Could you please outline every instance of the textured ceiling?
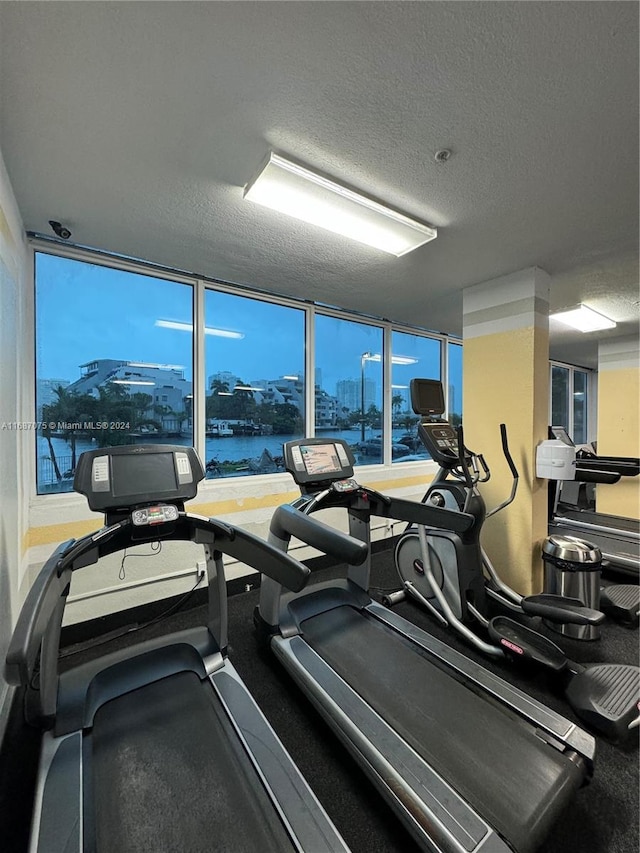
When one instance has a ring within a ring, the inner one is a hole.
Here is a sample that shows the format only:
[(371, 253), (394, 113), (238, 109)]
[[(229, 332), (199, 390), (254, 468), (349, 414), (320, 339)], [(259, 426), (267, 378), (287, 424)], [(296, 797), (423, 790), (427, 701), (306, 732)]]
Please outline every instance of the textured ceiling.
[[(552, 276), (551, 305), (554, 310), (584, 301), (620, 322), (617, 329), (601, 336), (638, 335), (638, 3), (629, 2), (0, 2), (0, 146), (27, 231), (49, 233), (48, 219), (58, 219), (70, 227), (75, 242), (210, 276), (460, 335), (463, 288), (528, 266), (539, 265)], [(242, 190), (270, 148), (288, 155), (439, 227), (439, 238), (399, 260), (252, 205), (242, 200)], [(598, 335), (564, 332), (552, 324), (552, 358), (596, 366)], [(447, 164), (435, 163), (434, 153), (445, 146), (454, 152)]]

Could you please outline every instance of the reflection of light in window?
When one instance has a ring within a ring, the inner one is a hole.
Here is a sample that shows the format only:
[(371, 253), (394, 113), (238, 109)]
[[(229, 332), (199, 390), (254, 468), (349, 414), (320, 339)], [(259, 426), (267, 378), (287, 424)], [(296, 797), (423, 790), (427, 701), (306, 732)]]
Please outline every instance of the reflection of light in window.
[(132, 380), (115, 379), (110, 381), (112, 384), (135, 385), (154, 386), (156, 382), (152, 381)]
[[(204, 331), (206, 335), (235, 339), (244, 339), (244, 333), (235, 331), (205, 326)], [(167, 320), (156, 320), (154, 324), (158, 327), (193, 332), (193, 324)]]
[(128, 361), (127, 366), (147, 368), (161, 369), (166, 370), (185, 370), (184, 365), (165, 364), (155, 363), (140, 362)]
[[(418, 362), (418, 358), (406, 356), (392, 355), (392, 364), (405, 365), (414, 364)], [(380, 362), (382, 358), (380, 352), (375, 354), (363, 354), (363, 358), (369, 361)]]

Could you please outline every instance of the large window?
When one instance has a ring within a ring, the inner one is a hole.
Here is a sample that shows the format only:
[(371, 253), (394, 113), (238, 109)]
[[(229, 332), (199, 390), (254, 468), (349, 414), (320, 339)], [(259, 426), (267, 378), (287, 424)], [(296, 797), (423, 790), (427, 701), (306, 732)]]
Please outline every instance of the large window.
[[(417, 436), (415, 415), (410, 404), (409, 385), (412, 378), (440, 378), (446, 373), (449, 417), (456, 422), (461, 418), (462, 350), (443, 336), (396, 328), (390, 322), (362, 320), (344, 312), (262, 294), (186, 274), (167, 273), (140, 262), (123, 262), (86, 252), (72, 258), (35, 250), (36, 321), (36, 473), (38, 494), (71, 491), (78, 456), (87, 449), (120, 444), (159, 443), (194, 445), (205, 463), (207, 480), (283, 471), (282, 443), (311, 435), (343, 437), (353, 449), (358, 464), (399, 463), (428, 458)], [(572, 410), (577, 424), (581, 421), (577, 396)]]
[(452, 425), (457, 426), (461, 424), (462, 420), (463, 373), (462, 368), (462, 360), (463, 348), (461, 344), (450, 342), (447, 342), (448, 366), (448, 394), (447, 398), (448, 414), (448, 420)]
[(550, 413), (551, 424), (557, 426), (563, 426), (576, 444), (587, 443), (589, 423), (588, 415), (589, 407), (589, 372), (569, 365), (551, 364), (551, 390)]
[(588, 412), (587, 407), (588, 399), (587, 386), (588, 373), (576, 370), (573, 373), (573, 439), (576, 444), (587, 443), (587, 435)]
[(71, 491), (77, 456), (86, 449), (135, 442), (166, 442), (193, 444), (192, 395), (193, 337), (193, 287), (172, 281), (45, 254), (36, 253), (36, 349), (37, 493)]
[(324, 434), (343, 438), (351, 445), (358, 462), (363, 464), (381, 462), (383, 458), (383, 371), (382, 367), (383, 333), (380, 327), (317, 313), (315, 321), (315, 434)]
[(305, 437), (305, 316), (302, 310), (208, 289), (205, 296), (206, 440), (205, 451), (207, 478), (282, 471), (282, 445), (284, 441)]
[(440, 341), (430, 338), (404, 332), (394, 331), (392, 337), (391, 372), (392, 438), (392, 462), (430, 458), (418, 436), (417, 429), (419, 417), (413, 412), (410, 395), (410, 380), (416, 378), (439, 379), (441, 375), (441, 350)]

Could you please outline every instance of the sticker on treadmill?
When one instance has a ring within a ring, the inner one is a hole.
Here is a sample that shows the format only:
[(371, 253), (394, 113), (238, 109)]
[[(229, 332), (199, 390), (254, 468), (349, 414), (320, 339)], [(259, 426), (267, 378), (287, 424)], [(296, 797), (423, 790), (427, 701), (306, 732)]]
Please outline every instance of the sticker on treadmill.
[(501, 644), (520, 655), (524, 655), (524, 650), (520, 647), (509, 641), (503, 638), (500, 641)]

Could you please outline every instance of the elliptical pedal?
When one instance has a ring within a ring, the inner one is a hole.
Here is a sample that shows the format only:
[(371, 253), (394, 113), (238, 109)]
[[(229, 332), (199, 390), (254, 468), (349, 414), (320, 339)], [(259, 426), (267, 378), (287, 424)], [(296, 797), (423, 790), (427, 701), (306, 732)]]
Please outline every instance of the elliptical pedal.
[(601, 588), (600, 593), (600, 609), (613, 619), (628, 627), (637, 628), (640, 623), (640, 586), (630, 584), (626, 585), (613, 585)]
[(561, 672), (567, 668), (568, 660), (564, 652), (548, 638), (507, 617), (497, 616), (489, 621), (488, 630), (491, 639), (499, 645), (507, 656), (520, 660), (528, 660), (546, 667), (555, 672)]
[(595, 730), (614, 742), (625, 740), (635, 721), (636, 726), (640, 707), (640, 668), (624, 664), (594, 664), (583, 667), (568, 659), (564, 652), (549, 639), (507, 617), (497, 616), (490, 621), (488, 628), (491, 637), (509, 657), (538, 663), (557, 673), (565, 671), (572, 673), (564, 694), (576, 714)]
[(640, 670), (636, 667), (623, 664), (611, 664), (606, 663), (589, 666), (573, 678), (566, 689), (566, 696), (576, 713), (590, 725), (613, 741), (619, 741), (626, 738), (640, 710)]

